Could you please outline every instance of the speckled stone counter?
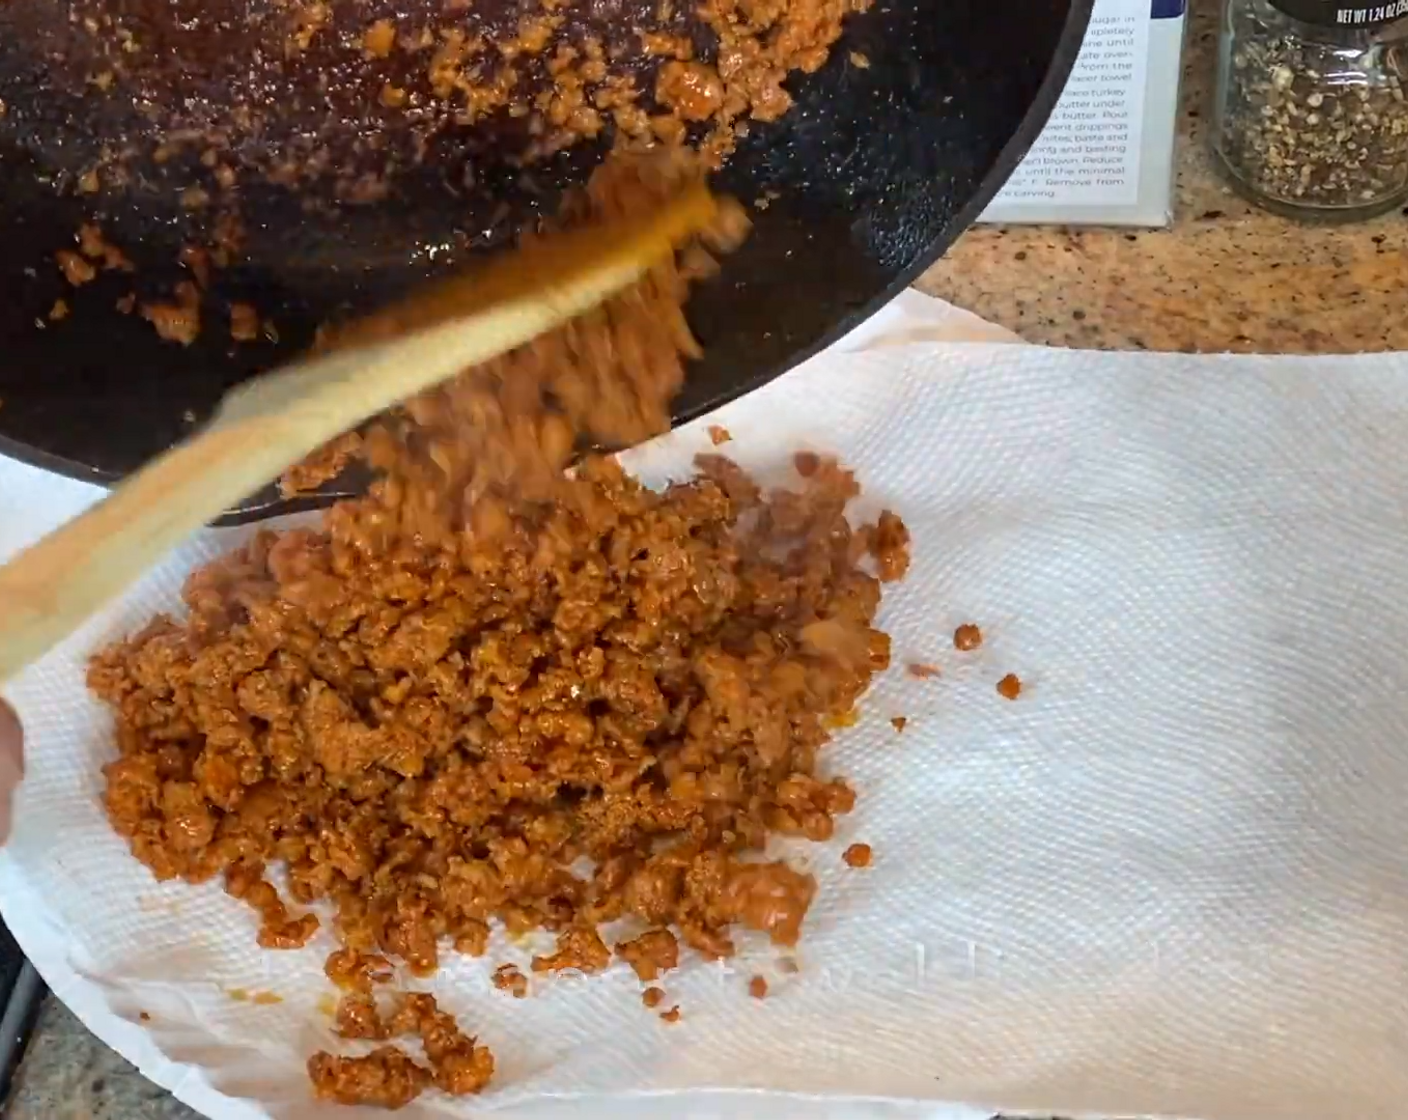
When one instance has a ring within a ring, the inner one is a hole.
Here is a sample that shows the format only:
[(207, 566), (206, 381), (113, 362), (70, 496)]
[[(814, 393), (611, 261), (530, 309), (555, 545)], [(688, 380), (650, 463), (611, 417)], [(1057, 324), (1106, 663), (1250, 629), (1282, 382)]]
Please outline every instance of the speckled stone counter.
[[(1065, 346), (1202, 351), (1222, 350), (1317, 353), (1408, 348), (1405, 279), (1408, 275), (1408, 224), (1398, 212), (1370, 224), (1338, 228), (1300, 226), (1254, 210), (1220, 185), (1205, 151), (1202, 127), (1212, 63), (1215, 0), (1194, 0), (1184, 83), (1177, 222), (1172, 229), (1159, 232), (1047, 228), (979, 229), (968, 233), (918, 285), (1015, 331), (1030, 341)], [(152, 1085), (90, 1034), (52, 998), (45, 1007), (2, 1120), (197, 1120), (195, 1114)]]
[(1084, 348), (1307, 353), (1408, 350), (1404, 281), (1408, 273), (1408, 223), (1398, 211), (1370, 223), (1340, 227), (1301, 225), (1258, 211), (1227, 190), (1216, 176), (1204, 142), (1215, 47), (1217, 0), (1191, 0), (1191, 23), (1185, 56), (1176, 221), (1166, 232), (1043, 227), (981, 228), (969, 232), (917, 286), (1007, 327), (1031, 342)]
[(3, 1114), (6, 1120), (199, 1120), (199, 1115), (141, 1076), (132, 1066), (89, 1033), (75, 1017), (55, 999), (48, 997)]

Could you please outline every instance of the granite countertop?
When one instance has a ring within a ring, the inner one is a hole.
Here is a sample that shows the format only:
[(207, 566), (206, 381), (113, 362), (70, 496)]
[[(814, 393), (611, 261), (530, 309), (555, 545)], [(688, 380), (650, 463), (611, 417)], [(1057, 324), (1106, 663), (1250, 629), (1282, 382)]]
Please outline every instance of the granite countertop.
[(4, 1120), (200, 1120), (200, 1116), (138, 1073), (136, 1069), (95, 1037), (56, 999), (47, 996), (3, 1114)]
[[(1347, 227), (1300, 226), (1250, 208), (1217, 181), (1201, 135), (1212, 65), (1216, 0), (1194, 0), (1185, 64), (1176, 225), (1164, 232), (1039, 227), (971, 230), (917, 285), (1011, 329), (1031, 342), (1088, 348), (1319, 353), (1408, 348), (1408, 315), (1403, 315), (1402, 277), (1408, 273), (1408, 225), (1397, 212), (1374, 222)], [(96, 1039), (52, 997), (45, 1004), (2, 1120), (198, 1120), (195, 1113), (174, 1101)]]
[(1403, 278), (1408, 272), (1408, 224), (1397, 210), (1373, 222), (1341, 227), (1300, 225), (1255, 209), (1221, 185), (1207, 151), (1205, 129), (1215, 48), (1217, 0), (1192, 0), (1182, 93), (1176, 224), (1166, 232), (1044, 227), (970, 230), (917, 286), (1001, 324), (1031, 342), (1085, 348), (1220, 352), (1335, 353), (1408, 349), (1408, 316), (1403, 313)]

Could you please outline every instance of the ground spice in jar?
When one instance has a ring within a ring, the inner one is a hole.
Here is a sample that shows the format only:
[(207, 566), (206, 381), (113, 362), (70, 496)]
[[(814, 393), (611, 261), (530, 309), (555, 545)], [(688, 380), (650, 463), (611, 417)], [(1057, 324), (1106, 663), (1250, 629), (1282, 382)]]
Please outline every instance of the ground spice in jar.
[(1408, 66), (1408, 21), (1396, 18), (1408, 13), (1408, 3), (1396, 0), (1373, 6), (1347, 0), (1226, 0), (1220, 51), (1214, 150), (1233, 184), (1257, 203), (1292, 216), (1353, 219), (1388, 210), (1408, 196), (1408, 99), (1404, 89)]

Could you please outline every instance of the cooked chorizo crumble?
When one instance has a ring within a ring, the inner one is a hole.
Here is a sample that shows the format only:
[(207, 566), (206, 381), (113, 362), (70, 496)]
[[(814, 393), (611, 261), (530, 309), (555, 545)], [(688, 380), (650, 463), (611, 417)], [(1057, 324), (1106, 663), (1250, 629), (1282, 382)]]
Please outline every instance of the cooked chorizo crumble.
[(317, 1097), (345, 1104), (367, 1104), (390, 1108), (402, 1107), (432, 1085), (453, 1096), (479, 1092), (491, 1078), (495, 1064), (491, 1052), (460, 1032), (452, 1016), (439, 1010), (435, 998), (426, 994), (402, 995), (399, 1007), (389, 1017), (383, 1017), (369, 997), (359, 996), (359, 1015), (345, 1019), (340, 1006), (338, 1016), (338, 1032), (343, 1038), (376, 1039), (415, 1037), (421, 1042), (428, 1065), (421, 1066), (396, 1046), (383, 1046), (362, 1057), (345, 1057), (319, 1052), (309, 1060), (308, 1071)]
[(498, 967), (493, 976), (493, 982), (496, 988), (503, 991), (507, 991), (515, 998), (525, 998), (528, 993), (528, 981), (516, 965), (509, 963)]
[(869, 844), (862, 843), (853, 843), (847, 847), (843, 853), (843, 860), (849, 867), (858, 869), (869, 867), (872, 860), (872, 850)]
[[(76, 98), (88, 142), (68, 144), (88, 156), (65, 172), (72, 192), (86, 196), (148, 190), (154, 168), (163, 171), (182, 207), (198, 213), (265, 182), (292, 189), (325, 184), (336, 198), (356, 203), (384, 200), (396, 178), (439, 163), (472, 187), (478, 174), (508, 159), (523, 166), (596, 138), (636, 148), (661, 144), (692, 147), (717, 167), (753, 122), (774, 122), (793, 105), (785, 83), (791, 74), (815, 72), (825, 63), (847, 17), (870, 7), (872, 0), (706, 0), (699, 4), (635, 0), (603, 5), (593, 0), (414, 0), (347, 5), (318, 0), (171, 0), (160, 5), (124, 5), (105, 0), (74, 0), (58, 9), (42, 0), (10, 0), (0, 20), (5, 35), (45, 58), (44, 90), (65, 103)], [(24, 130), (32, 95), (4, 120), (7, 128)]]
[[(505, 197), (535, 198), (560, 175), (566, 150), (586, 146), (573, 160), (596, 161), (607, 153), (662, 148), (695, 155), (705, 169), (718, 169), (751, 129), (783, 117), (794, 103), (787, 79), (822, 68), (851, 16), (869, 9), (874, 0), (612, 0), (417, 0), (338, 5), (322, 0), (184, 0), (135, 5), (104, 0), (9, 0), (0, 7), (0, 34), (21, 56), (43, 60), (37, 76), (23, 65), (0, 77), (0, 138), (41, 152), (59, 190), (82, 198), (86, 214), (123, 225), (134, 200), (196, 236), (214, 234), (227, 222), (259, 217), (271, 192), (296, 194), (299, 207), (334, 216), (350, 205), (401, 202), (401, 192), (445, 191), (463, 215), (449, 235), (458, 255), (524, 225), (525, 215), (509, 216)], [(151, 300), (147, 316), (163, 340), (188, 346), (203, 328), (200, 310), (184, 299)], [(58, 265), (74, 287), (93, 280), (92, 262), (66, 248)], [(238, 312), (229, 322), (234, 342), (254, 342), (271, 328)]]
[[(335, 1018), (340, 1034), (380, 1044), (360, 1058), (317, 1053), (307, 1067), (319, 1097), (398, 1108), (431, 1087), (453, 1094), (478, 1092), (492, 1077), (493, 1056), (426, 995), (403, 995), (392, 1014), (382, 1012), (393, 963), (430, 977), (447, 952), (483, 954), (493, 924), (514, 935), (546, 930), (557, 943), (532, 969), (598, 972), (619, 958), (647, 982), (676, 967), (682, 948), (709, 959), (732, 956), (736, 929), (762, 931), (778, 946), (795, 946), (817, 886), (813, 876), (763, 853), (774, 835), (825, 841), (856, 798), (844, 779), (823, 773), (830, 728), (889, 663), (889, 638), (874, 627), (883, 575), (904, 571), (897, 517), (853, 531), (844, 514), (859, 485), (834, 459), (802, 455), (795, 488), (766, 492), (725, 457), (701, 456), (695, 479), (652, 492), (607, 457), (589, 456), (564, 472), (577, 435), (591, 430), (637, 438), (664, 424), (689, 340), (679, 311), (686, 280), (673, 265), (579, 324), (416, 400), (358, 444), (379, 475), (365, 497), (338, 505), (311, 526), (264, 533), (187, 579), (184, 618), (161, 617), (92, 658), (88, 684), (115, 713), (117, 757), (105, 767), (105, 806), (111, 824), (158, 879), (217, 880), (257, 913), (261, 946), (298, 949), (326, 922), (341, 945), (324, 968), (343, 993)], [(621, 918), (636, 930), (608, 945), (602, 929)], [(501, 968), (494, 981), (517, 995), (522, 977)], [(401, 1037), (420, 1039), (423, 1062), (394, 1044)], [(274, 866), (287, 872), (286, 896), (269, 881)]]
[(953, 640), (954, 648), (961, 652), (970, 652), (977, 649), (982, 645), (983, 637), (981, 630), (976, 624), (965, 623), (958, 626), (955, 630)]

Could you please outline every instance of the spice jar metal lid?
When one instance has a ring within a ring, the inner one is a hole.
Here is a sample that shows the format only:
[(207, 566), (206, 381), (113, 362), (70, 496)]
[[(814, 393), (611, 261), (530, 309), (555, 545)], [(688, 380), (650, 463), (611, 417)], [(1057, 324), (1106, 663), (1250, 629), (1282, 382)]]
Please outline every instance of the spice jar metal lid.
[(1350, 27), (1371, 27), (1380, 25), (1408, 15), (1408, 0), (1269, 0), (1272, 6), (1295, 18), (1314, 25)]

